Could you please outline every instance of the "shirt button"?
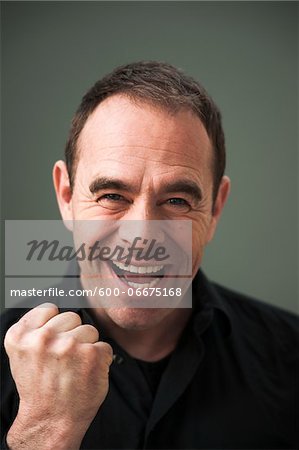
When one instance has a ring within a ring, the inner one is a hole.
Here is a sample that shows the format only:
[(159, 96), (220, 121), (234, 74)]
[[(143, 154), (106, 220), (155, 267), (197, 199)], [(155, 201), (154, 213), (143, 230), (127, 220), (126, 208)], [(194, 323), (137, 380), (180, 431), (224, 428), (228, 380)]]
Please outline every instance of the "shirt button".
[(113, 357), (114, 362), (119, 365), (123, 364), (124, 360), (125, 359), (121, 356), (117, 354), (116, 353)]

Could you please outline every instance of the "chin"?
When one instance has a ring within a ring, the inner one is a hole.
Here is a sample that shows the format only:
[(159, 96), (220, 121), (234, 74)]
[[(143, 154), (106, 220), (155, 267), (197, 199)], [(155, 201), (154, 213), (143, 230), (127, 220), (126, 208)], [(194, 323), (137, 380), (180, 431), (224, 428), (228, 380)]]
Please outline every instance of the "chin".
[(150, 329), (156, 326), (162, 322), (165, 317), (171, 313), (172, 309), (168, 308), (167, 309), (159, 308), (110, 308), (105, 310), (106, 314), (112, 322), (118, 326), (124, 329), (131, 330), (145, 330)]

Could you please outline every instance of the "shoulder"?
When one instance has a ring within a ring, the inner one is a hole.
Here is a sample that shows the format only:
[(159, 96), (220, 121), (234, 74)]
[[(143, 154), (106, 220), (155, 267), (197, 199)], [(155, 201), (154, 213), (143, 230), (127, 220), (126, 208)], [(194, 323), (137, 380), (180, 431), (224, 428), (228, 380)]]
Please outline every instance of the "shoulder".
[(297, 314), (288, 311), (284, 309), (270, 304), (239, 292), (229, 289), (217, 283), (212, 283), (214, 288), (223, 301), (229, 308), (232, 311), (236, 314), (241, 316), (243, 315), (249, 318), (257, 318), (266, 319), (272, 323), (280, 323), (297, 329), (299, 317)]
[(257, 341), (261, 339), (267, 340), (271, 343), (279, 345), (283, 347), (288, 346), (298, 345), (299, 339), (299, 318), (296, 314), (254, 298), (227, 288), (216, 283), (212, 283), (221, 303), (227, 312), (232, 324), (232, 328), (240, 334), (245, 335), (248, 340)]

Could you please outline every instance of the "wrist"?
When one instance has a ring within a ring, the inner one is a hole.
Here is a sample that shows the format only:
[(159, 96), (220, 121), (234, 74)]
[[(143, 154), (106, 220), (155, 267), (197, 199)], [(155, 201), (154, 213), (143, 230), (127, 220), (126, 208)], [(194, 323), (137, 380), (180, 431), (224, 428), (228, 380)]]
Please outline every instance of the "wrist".
[(80, 445), (86, 430), (80, 429), (64, 420), (57, 420), (53, 421), (50, 419), (37, 420), (29, 417), (31, 416), (23, 417), (18, 415), (8, 433), (6, 438), (7, 444), (10, 450), (31, 450), (36, 447), (40, 450), (63, 450), (76, 450), (80, 448)]

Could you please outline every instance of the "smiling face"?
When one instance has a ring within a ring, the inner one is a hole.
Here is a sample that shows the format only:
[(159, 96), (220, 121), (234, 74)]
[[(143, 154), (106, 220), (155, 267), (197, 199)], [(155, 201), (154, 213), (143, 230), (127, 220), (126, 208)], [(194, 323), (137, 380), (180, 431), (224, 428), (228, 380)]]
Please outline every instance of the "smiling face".
[[(229, 180), (224, 176), (213, 209), (213, 150), (207, 133), (199, 118), (190, 111), (184, 109), (173, 115), (162, 109), (143, 102), (133, 102), (124, 95), (114, 95), (100, 104), (89, 117), (81, 133), (78, 143), (78, 161), (73, 192), (70, 191), (68, 176), (63, 161), (57, 162), (54, 171), (54, 181), (61, 212), (64, 220), (108, 220), (112, 221), (183, 220), (192, 220), (192, 276), (196, 274), (201, 262), (205, 245), (212, 239), (217, 222), (229, 191)], [(114, 322), (123, 327), (140, 326), (155, 324), (162, 320), (172, 310), (162, 309), (110, 309), (105, 312)], [(133, 242), (129, 231), (119, 228), (117, 239), (123, 242), (125, 247)], [(106, 265), (107, 275), (111, 268)]]

